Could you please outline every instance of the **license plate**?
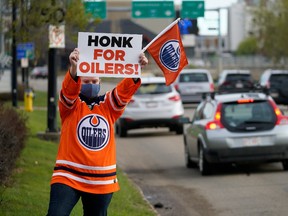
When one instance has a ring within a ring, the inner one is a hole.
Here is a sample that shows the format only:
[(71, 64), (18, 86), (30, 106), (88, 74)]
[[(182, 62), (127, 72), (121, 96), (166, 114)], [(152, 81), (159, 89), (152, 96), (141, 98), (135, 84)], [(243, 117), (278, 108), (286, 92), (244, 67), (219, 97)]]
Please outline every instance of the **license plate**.
[(280, 95), (276, 92), (277, 93), (273, 92), (275, 93), (270, 93), (271, 97), (276, 98)]
[(236, 83), (236, 88), (243, 88), (243, 84), (241, 83)]
[(147, 108), (154, 108), (158, 106), (158, 103), (156, 102), (147, 102), (146, 105)]
[(191, 94), (196, 92), (199, 88), (197, 87), (189, 87), (191, 88), (186, 88), (185, 93), (190, 93)]
[(249, 138), (243, 138), (242, 141), (244, 146), (257, 146), (262, 145), (262, 141), (261, 137), (253, 137)]

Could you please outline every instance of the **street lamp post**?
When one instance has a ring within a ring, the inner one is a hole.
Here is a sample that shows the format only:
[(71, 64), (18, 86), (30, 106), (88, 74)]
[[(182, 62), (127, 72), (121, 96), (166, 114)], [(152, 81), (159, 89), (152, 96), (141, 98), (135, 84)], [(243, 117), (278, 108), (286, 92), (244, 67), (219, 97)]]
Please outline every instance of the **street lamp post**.
[(15, 25), (16, 19), (16, 1), (14, 0), (12, 2), (12, 69), (11, 77), (12, 95), (12, 105), (13, 107), (17, 107), (18, 106), (17, 99), (17, 71), (16, 52), (16, 29)]
[(220, 8), (217, 9), (218, 15), (218, 72), (219, 74), (222, 70), (222, 66), (223, 68), (222, 63), (223, 65), (222, 60), (222, 45), (221, 30), (221, 23)]
[(217, 18), (218, 24), (218, 42), (217, 46), (218, 45), (217, 49), (218, 61), (218, 73), (220, 73), (221, 72), (223, 68), (222, 55), (222, 45), (221, 28), (221, 13), (220, 15), (221, 9), (228, 9), (226, 8), (217, 8), (215, 9), (206, 9), (206, 11), (216, 11), (218, 14), (218, 20)]

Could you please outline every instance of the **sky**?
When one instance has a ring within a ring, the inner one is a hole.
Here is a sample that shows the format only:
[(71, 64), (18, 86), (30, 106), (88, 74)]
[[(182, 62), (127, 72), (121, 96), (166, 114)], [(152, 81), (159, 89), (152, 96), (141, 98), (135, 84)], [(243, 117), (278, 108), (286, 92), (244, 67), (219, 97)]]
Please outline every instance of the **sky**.
[[(218, 29), (216, 30), (209, 30), (209, 28), (218, 28), (218, 12), (214, 11), (206, 11), (205, 13), (205, 17), (203, 18), (198, 18), (198, 26), (200, 30), (199, 34), (204, 35), (218, 35)], [(226, 8), (237, 2), (239, 0), (205, 0), (205, 9), (212, 9), (223, 8), (221, 11), (220, 22), (221, 20), (221, 35), (226, 35), (227, 33), (227, 9), (224, 9)], [(181, 4), (182, 0), (174, 0), (175, 4)]]

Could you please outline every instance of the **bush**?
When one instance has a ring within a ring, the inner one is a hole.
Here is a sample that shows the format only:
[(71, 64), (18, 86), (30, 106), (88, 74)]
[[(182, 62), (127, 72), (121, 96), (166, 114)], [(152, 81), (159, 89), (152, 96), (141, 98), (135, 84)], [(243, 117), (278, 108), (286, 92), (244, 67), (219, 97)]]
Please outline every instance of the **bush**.
[(15, 163), (15, 162), (24, 146), (25, 141), (27, 137), (28, 130), (26, 124), (27, 119), (24, 115), (24, 113), (19, 113), (11, 107), (5, 106), (0, 103), (0, 117), (1, 121), (0, 122), (0, 184), (4, 184), (12, 169)]

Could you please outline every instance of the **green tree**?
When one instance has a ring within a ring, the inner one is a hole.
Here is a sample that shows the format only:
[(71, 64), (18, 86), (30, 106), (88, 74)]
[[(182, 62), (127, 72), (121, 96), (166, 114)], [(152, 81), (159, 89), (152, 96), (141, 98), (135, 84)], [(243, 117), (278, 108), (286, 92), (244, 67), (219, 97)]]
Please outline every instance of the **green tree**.
[(288, 44), (286, 38), (288, 34), (288, 0), (283, 0), (271, 1), (261, 0), (260, 5), (254, 12), (254, 21), (256, 34), (258, 45), (260, 49), (262, 54), (274, 60), (274, 62), (278, 62), (283, 59), (287, 58), (288, 54)]
[(257, 39), (254, 37), (249, 37), (247, 38), (240, 43), (237, 49), (236, 54), (239, 55), (253, 55), (257, 54), (258, 47), (257, 46)]
[(47, 59), (47, 52), (49, 44), (49, 25), (58, 25), (65, 24), (65, 41), (68, 43), (76, 43), (78, 31), (84, 31), (89, 30), (88, 28), (89, 24), (94, 23), (96, 25), (102, 20), (94, 20), (91, 14), (86, 13), (82, 0), (50, 0), (46, 1), (32, 0), (6, 0), (8, 5), (12, 6), (12, 1), (15, 1), (17, 6), (17, 22), (12, 24), (16, 26), (16, 39), (17, 43), (30, 42), (34, 42), (35, 46), (35, 65), (39, 59)]

